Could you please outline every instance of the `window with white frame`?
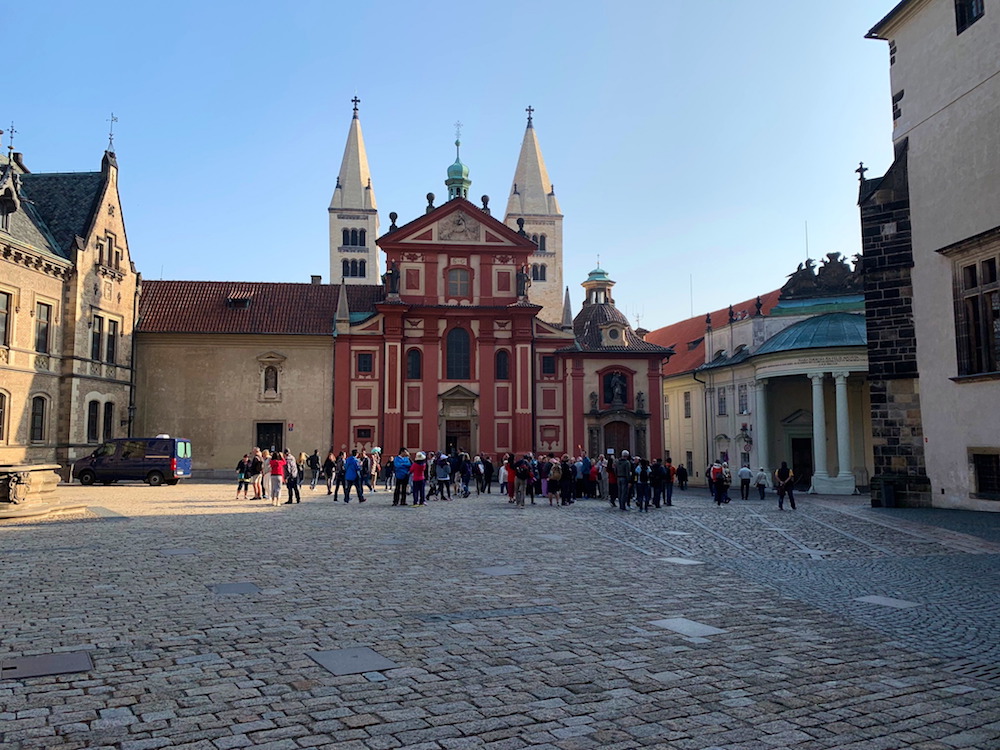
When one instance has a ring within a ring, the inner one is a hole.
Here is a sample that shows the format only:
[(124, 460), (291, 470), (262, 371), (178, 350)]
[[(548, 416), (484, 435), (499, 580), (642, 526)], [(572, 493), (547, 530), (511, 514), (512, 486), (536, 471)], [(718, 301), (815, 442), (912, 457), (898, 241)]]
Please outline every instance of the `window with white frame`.
[(747, 384), (740, 384), (738, 387), (738, 402), (739, 414), (750, 414), (749, 405), (749, 401), (748, 388)]
[(954, 260), (954, 283), (956, 299), (956, 337), (958, 348), (959, 375), (972, 375), (997, 372), (1000, 368), (1000, 276), (997, 271), (1000, 266), (1000, 249), (995, 246), (984, 251), (963, 254)]

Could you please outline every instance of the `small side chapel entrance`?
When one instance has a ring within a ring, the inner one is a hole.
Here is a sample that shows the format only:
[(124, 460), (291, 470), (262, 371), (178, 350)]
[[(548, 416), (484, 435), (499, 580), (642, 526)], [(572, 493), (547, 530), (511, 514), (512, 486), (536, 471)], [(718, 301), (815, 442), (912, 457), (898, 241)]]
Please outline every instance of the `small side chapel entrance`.
[(604, 427), (604, 452), (614, 449), (615, 455), (620, 455), (622, 450), (628, 450), (631, 454), (633, 451), (631, 436), (632, 430), (630, 425), (623, 421), (615, 421), (607, 423)]

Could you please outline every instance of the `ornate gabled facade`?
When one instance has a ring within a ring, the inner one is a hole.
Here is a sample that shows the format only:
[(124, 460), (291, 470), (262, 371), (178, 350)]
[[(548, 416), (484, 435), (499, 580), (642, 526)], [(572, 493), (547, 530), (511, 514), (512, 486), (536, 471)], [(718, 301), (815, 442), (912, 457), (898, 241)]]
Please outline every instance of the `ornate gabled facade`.
[[(584, 285), (589, 297), (575, 320), (561, 285), (561, 218), (530, 124), (518, 168), (525, 200), (502, 222), (469, 200), (469, 170), (458, 155), (447, 171), (448, 200), (437, 207), (431, 194), (424, 214), (400, 226), (390, 213), (391, 227), (376, 241), (387, 262), (380, 284), (334, 274), (335, 284), (298, 284), (153, 281), (145, 283), (138, 345), (139, 421), (143, 432), (181, 434), (193, 439), (195, 469), (227, 473), (249, 445), (314, 450), (365, 448), (457, 450), (498, 455), (508, 451), (597, 452), (626, 449), (644, 455), (661, 455), (659, 392), (660, 366), (671, 350), (644, 342), (614, 305), (606, 272), (592, 273)], [(365, 207), (374, 221), (374, 197), (350, 176), (368, 174), (355, 111), (334, 208)], [(185, 373), (164, 383), (155, 373), (182, 360)], [(535, 220), (553, 221), (544, 240), (535, 236)], [(544, 256), (553, 274), (539, 280), (535, 265)], [(376, 238), (366, 233), (365, 241), (375, 248)], [(607, 399), (587, 397), (607, 390)]]
[(118, 168), (114, 153), (105, 152), (99, 173), (31, 173), (20, 155), (12, 152), (0, 165), (0, 414), (0, 463), (59, 463), (63, 465), (92, 450), (102, 439), (127, 435), (131, 419), (132, 331), (140, 279), (130, 259), (117, 184)]

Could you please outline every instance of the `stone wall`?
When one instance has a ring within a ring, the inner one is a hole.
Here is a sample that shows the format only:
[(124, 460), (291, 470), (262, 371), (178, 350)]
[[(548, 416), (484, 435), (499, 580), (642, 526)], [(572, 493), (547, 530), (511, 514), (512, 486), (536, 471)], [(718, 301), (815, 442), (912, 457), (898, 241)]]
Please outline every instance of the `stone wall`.
[(862, 236), (874, 461), (872, 488), (873, 503), (927, 506), (931, 505), (930, 486), (925, 467), (919, 381), (916, 353), (917, 345), (913, 316), (913, 290), (911, 276), (913, 259), (907, 165), (907, 148), (905, 140), (897, 150), (896, 160), (882, 179), (862, 182), (860, 203)]

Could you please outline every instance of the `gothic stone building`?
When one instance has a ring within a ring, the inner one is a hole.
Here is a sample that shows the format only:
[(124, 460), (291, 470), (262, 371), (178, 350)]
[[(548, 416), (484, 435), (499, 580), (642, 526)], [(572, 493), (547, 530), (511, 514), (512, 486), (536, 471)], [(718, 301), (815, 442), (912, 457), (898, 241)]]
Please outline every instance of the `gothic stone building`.
[(133, 319), (140, 280), (130, 258), (117, 185), (118, 169), (114, 153), (105, 152), (99, 172), (31, 173), (20, 154), (12, 151), (9, 157), (0, 159), (0, 464), (59, 463), (65, 468), (76, 458), (89, 452), (103, 439), (127, 435), (130, 414)]

